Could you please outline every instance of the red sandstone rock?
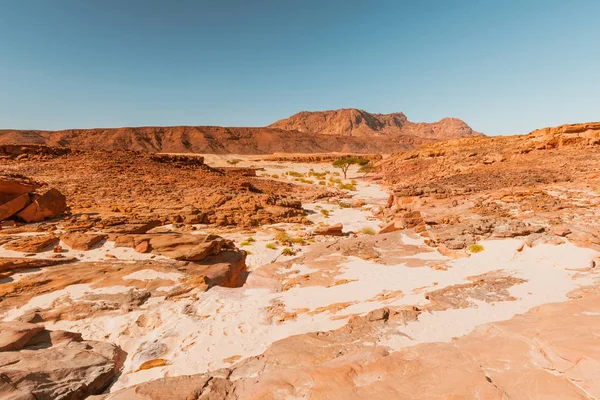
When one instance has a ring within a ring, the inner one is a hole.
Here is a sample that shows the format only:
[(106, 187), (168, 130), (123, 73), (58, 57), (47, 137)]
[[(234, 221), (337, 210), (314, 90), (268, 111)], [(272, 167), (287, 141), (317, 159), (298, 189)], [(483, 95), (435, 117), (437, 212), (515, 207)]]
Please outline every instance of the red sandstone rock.
[(7, 219), (14, 215), (20, 211), (28, 205), (30, 201), (29, 193), (24, 193), (13, 199), (8, 201), (5, 203), (0, 205), (0, 221)]
[(61, 236), (60, 239), (62, 241), (73, 250), (77, 250), (86, 251), (91, 249), (97, 244), (106, 239), (106, 235), (100, 234), (69, 233), (68, 233)]
[(27, 222), (35, 222), (56, 217), (59, 214), (66, 209), (66, 197), (56, 189), (50, 189), (41, 196), (35, 198), (30, 205), (16, 215)]
[(342, 236), (343, 234), (342, 229), (343, 231), (343, 224), (341, 223), (337, 223), (339, 224), (336, 224), (317, 229), (314, 232), (315, 235), (334, 236)]

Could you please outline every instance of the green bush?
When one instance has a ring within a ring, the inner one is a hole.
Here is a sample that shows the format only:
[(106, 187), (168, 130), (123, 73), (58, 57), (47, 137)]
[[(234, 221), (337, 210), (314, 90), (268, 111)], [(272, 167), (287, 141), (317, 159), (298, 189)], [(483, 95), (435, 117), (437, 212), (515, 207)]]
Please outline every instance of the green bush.
[(330, 214), (330, 210), (325, 209), (321, 209), (320, 212), (321, 214), (325, 216), (325, 218), (328, 218)]
[(288, 170), (287, 175), (294, 177), (298, 177), (298, 178), (306, 176), (304, 174), (294, 171), (289, 171)]
[(275, 250), (277, 249), (277, 245), (274, 243), (267, 243), (265, 247), (268, 249)]

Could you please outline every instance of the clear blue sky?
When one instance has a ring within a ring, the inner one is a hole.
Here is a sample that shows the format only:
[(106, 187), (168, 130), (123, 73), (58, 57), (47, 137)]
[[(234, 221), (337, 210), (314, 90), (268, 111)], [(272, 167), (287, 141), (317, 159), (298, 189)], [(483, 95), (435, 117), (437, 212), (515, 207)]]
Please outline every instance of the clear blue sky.
[(600, 119), (600, 0), (439, 0), (388, 1), (320, 0), (176, 0), (0, 0), (0, 128), (45, 129), (155, 125), (195, 125), (262, 126), (302, 110), (318, 110), (354, 107), (380, 113), (403, 111), (411, 121), (435, 121), (447, 116), (462, 118), (475, 129), (494, 135), (526, 132), (539, 127)]

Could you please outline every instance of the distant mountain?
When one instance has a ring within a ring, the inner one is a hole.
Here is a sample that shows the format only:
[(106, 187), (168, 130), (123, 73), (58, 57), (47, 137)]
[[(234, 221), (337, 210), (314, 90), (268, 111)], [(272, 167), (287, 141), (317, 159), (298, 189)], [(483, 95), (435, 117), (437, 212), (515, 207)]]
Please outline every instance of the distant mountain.
[(386, 114), (371, 114), (361, 110), (344, 109), (335, 111), (313, 112), (303, 112), (265, 127), (256, 128), (204, 126), (140, 127), (76, 129), (54, 131), (32, 130), (0, 130), (0, 144), (34, 144), (69, 147), (79, 149), (126, 150), (149, 152), (234, 154), (308, 153), (326, 153), (333, 152), (356, 153), (377, 153), (381, 154), (404, 151), (436, 141), (460, 137), (481, 136), (461, 120), (449, 118), (431, 124), (409, 122), (403, 113)]
[(306, 132), (335, 135), (352, 136), (394, 136), (403, 135), (438, 140), (445, 140), (463, 137), (483, 136), (472, 129), (464, 121), (454, 118), (445, 118), (435, 123), (417, 123), (409, 121), (403, 113), (379, 114), (373, 114), (362, 110), (350, 108), (326, 111), (309, 112), (305, 111), (273, 123), (268, 127), (286, 130), (296, 130), (300, 132)]
[(303, 154), (336, 152), (365, 154), (372, 153), (381, 154), (409, 150), (434, 140), (410, 136), (381, 137), (377, 138), (364, 137), (346, 137), (340, 140), (339, 136), (308, 133), (269, 128), (231, 128), (208, 126), (176, 126), (172, 127), (146, 127), (81, 129), (57, 131), (17, 130), (0, 130), (0, 144), (36, 144), (50, 146), (60, 146), (78, 149), (125, 150), (148, 152), (226, 154), (248, 154), (299, 153)]

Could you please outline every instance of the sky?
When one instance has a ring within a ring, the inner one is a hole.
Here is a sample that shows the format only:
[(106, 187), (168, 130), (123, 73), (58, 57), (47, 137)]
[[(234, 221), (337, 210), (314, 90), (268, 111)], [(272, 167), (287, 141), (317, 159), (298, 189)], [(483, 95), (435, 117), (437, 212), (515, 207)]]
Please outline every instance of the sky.
[(416, 0), (410, 1), (298, 0), (0, 0), (0, 129), (46, 129), (170, 125), (264, 126), (300, 111), (357, 108), (376, 113), (404, 112), (411, 121), (433, 122), (449, 116), (463, 119), (474, 129), (490, 135), (525, 133), (538, 128), (600, 119), (600, 0)]

